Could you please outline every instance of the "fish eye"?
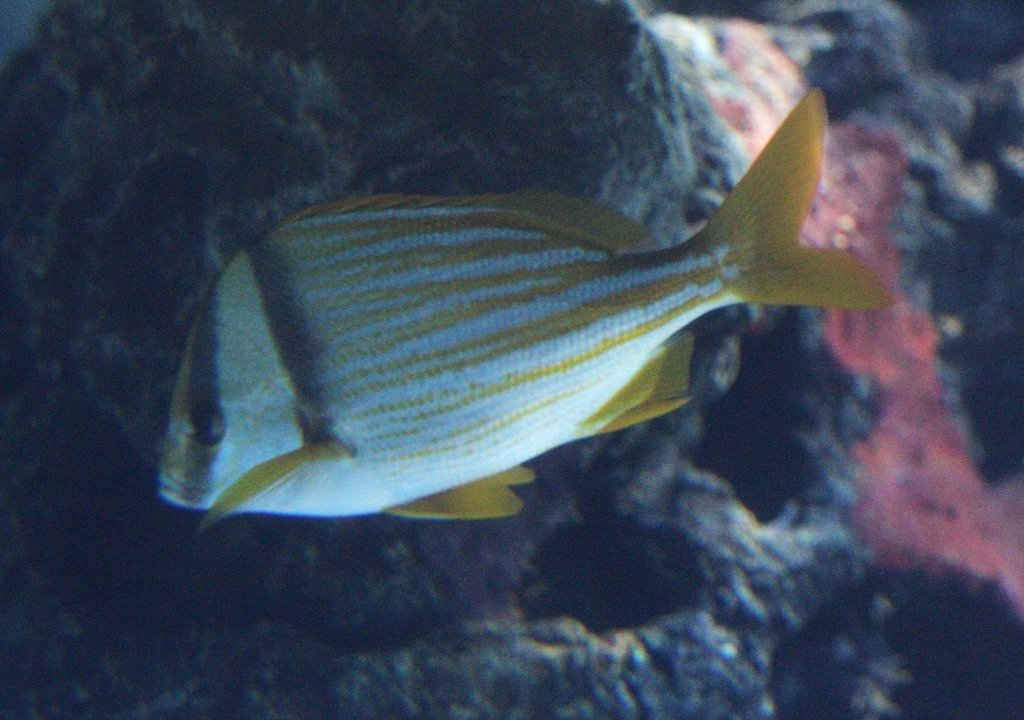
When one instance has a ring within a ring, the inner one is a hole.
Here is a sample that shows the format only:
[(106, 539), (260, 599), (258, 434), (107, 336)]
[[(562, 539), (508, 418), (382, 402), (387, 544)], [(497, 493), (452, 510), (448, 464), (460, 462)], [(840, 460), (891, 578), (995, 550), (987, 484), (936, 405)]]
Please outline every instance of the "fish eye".
[(219, 406), (209, 403), (200, 403), (193, 407), (190, 420), (192, 428), (191, 437), (195, 442), (207, 446), (213, 446), (218, 444), (223, 440), (226, 428), (223, 414)]

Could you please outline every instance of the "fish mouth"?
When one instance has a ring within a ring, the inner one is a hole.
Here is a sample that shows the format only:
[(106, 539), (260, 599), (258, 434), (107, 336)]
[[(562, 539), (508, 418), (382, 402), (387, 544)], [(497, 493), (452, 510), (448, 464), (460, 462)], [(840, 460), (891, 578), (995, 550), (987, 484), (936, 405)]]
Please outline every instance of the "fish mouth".
[(200, 510), (206, 509), (208, 503), (205, 497), (200, 497), (193, 494), (187, 494), (187, 483), (180, 481), (169, 480), (167, 476), (162, 474), (160, 480), (160, 485), (158, 493), (163, 500), (174, 505), (186, 508)]
[(216, 446), (203, 445), (194, 441), (185, 433), (176, 433), (172, 431), (167, 436), (159, 470), (159, 495), (169, 503), (189, 508), (204, 509), (208, 507), (211, 501), (212, 487), (210, 472), (217, 450)]

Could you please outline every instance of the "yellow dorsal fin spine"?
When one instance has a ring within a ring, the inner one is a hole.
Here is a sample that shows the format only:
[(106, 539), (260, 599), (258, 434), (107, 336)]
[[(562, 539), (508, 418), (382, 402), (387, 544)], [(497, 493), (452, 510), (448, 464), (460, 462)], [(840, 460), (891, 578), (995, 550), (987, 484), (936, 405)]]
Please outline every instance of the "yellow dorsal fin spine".
[(720, 255), (730, 289), (744, 302), (863, 309), (882, 307), (890, 302), (889, 294), (876, 276), (846, 251), (805, 248), (799, 242), (799, 233), (810, 207), (818, 182), (823, 155), (823, 136), (827, 121), (824, 99), (821, 91), (815, 90), (807, 95), (790, 114), (768, 144), (707, 224), (688, 244), (694, 251)]

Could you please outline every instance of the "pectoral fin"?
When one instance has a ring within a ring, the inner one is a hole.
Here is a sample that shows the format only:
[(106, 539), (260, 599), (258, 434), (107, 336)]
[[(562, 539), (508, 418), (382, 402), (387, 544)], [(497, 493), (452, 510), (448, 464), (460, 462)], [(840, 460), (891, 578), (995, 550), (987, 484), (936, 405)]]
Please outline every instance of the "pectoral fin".
[(534, 471), (522, 466), (517, 466), (508, 470), (438, 493), (424, 497), (403, 505), (388, 508), (383, 512), (404, 517), (423, 519), (482, 519), (504, 517), (516, 514), (522, 506), (522, 502), (507, 486), (529, 483), (534, 479)]
[(211, 505), (200, 524), (199, 531), (203, 531), (222, 518), (243, 508), (246, 502), (273, 488), (286, 483), (295, 472), (309, 463), (336, 457), (351, 455), (351, 451), (339, 442), (328, 441), (326, 442), (305, 444), (297, 449), (270, 459), (250, 469), (222, 492)]
[(686, 396), (693, 339), (689, 333), (678, 333), (662, 344), (648, 361), (633, 377), (630, 381), (582, 425), (588, 435), (612, 432), (665, 414), (683, 405), (687, 400)]

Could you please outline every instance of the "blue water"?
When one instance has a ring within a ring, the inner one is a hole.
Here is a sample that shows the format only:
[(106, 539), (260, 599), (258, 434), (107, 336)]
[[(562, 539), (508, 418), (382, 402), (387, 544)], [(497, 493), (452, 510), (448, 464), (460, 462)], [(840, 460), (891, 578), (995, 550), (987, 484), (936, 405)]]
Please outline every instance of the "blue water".
[(50, 4), (49, 0), (1, 0), (0, 5), (0, 67), (4, 63), (10, 53), (26, 44), (30, 39), (38, 17)]

